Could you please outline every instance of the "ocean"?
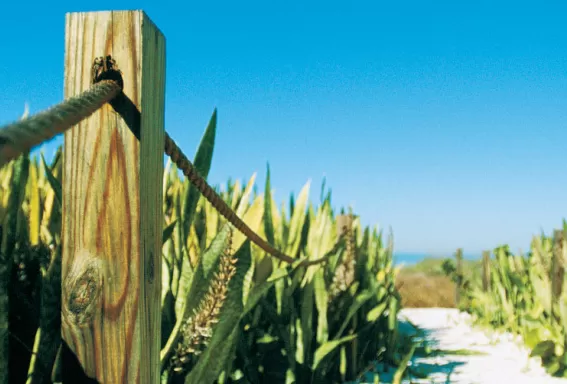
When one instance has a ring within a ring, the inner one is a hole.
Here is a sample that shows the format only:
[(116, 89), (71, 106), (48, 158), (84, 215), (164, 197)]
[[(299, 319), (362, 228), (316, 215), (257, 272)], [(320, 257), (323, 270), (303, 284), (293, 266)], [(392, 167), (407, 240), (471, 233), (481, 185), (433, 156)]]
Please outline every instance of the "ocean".
[[(427, 258), (435, 258), (444, 259), (449, 258), (454, 259), (455, 256), (454, 253), (438, 254), (426, 253), (422, 253), (398, 252), (394, 251), (394, 265), (404, 264), (409, 265), (415, 264), (420, 262)], [(463, 259), (471, 260), (480, 259), (482, 255), (472, 254), (463, 254)]]

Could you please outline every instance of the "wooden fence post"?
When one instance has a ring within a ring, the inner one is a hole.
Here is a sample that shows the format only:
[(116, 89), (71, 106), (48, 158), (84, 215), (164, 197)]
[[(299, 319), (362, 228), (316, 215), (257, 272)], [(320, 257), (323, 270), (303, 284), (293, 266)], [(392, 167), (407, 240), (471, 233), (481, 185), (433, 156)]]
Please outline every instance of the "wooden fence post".
[[(143, 11), (110, 11), (104, 12), (70, 13), (66, 14), (64, 95), (67, 99), (91, 87), (91, 71), (95, 57), (111, 57), (120, 71), (123, 82), (123, 94), (65, 133), (63, 157), (62, 244), (62, 338), (76, 357), (85, 374), (101, 383), (160, 383), (159, 357), (161, 342), (161, 240), (163, 227), (162, 192), (164, 146), (165, 38)], [(72, 362), (63, 360), (63, 373)]]
[(552, 299), (555, 303), (561, 295), (563, 286), (563, 281), (565, 273), (565, 267), (562, 256), (563, 232), (562, 230), (554, 230), (553, 247), (552, 272)]
[(490, 289), (490, 251), (483, 251), (482, 267), (483, 289), (484, 292), (488, 292)]
[(457, 306), (459, 305), (461, 296), (461, 289), (463, 282), (463, 278), (462, 253), (462, 249), (458, 248), (455, 255), (456, 259), (456, 272), (457, 276), (456, 287), (456, 295), (455, 302)]

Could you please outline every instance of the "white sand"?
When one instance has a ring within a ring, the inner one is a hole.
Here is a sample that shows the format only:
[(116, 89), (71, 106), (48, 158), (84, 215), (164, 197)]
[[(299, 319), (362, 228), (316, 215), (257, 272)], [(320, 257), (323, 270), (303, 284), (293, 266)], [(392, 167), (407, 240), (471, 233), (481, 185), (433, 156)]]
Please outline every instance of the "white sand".
[[(465, 355), (445, 354), (441, 356), (426, 358), (417, 356), (412, 361), (412, 366), (429, 375), (427, 379), (411, 378), (411, 381), (405, 378), (403, 383), (412, 384), (430, 383), (489, 384), (507, 383), (522, 384), (567, 384), (567, 379), (554, 378), (546, 373), (537, 358), (529, 358), (529, 350), (522, 345), (519, 338), (514, 339), (511, 335), (494, 333), (490, 335), (472, 326), (470, 316), (455, 309), (436, 308), (412, 309), (403, 309), (400, 314), (400, 328), (404, 333), (415, 334), (414, 328), (403, 320), (406, 318), (417, 327), (427, 332), (426, 340), (431, 348), (446, 351), (465, 350), (485, 353), (481, 355)], [(377, 367), (381, 383), (390, 383), (393, 375), (393, 368), (386, 373), (380, 372), (383, 368)], [(368, 373), (363, 381), (357, 383), (372, 383), (372, 378), (375, 374)]]

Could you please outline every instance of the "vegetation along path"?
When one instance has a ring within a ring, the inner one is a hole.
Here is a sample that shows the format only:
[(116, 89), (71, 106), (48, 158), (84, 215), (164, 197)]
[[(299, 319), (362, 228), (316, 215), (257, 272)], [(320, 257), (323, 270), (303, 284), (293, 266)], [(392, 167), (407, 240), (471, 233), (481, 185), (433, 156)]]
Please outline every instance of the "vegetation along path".
[[(567, 379), (554, 378), (547, 374), (536, 358), (529, 358), (529, 351), (509, 334), (489, 333), (471, 325), (471, 318), (468, 314), (460, 312), (456, 309), (442, 308), (410, 308), (400, 311), (400, 331), (409, 335), (421, 335), (425, 341), (426, 348), (417, 351), (410, 365), (410, 374), (402, 383), (436, 383), (483, 384), (512, 383), (519, 384), (527, 383), (540, 384), (567, 384)], [(390, 383), (394, 372), (384, 373), (377, 369), (381, 383)]]

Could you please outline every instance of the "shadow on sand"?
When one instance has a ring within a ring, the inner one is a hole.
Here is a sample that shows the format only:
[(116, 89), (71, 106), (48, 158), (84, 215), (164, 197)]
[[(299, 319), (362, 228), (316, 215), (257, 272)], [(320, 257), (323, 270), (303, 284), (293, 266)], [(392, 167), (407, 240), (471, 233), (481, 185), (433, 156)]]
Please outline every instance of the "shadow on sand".
[[(444, 384), (451, 384), (451, 374), (459, 367), (466, 365), (466, 356), (476, 353), (471, 351), (447, 351), (436, 349), (438, 342), (435, 338), (430, 336), (436, 329), (420, 329), (416, 327), (408, 321), (400, 319), (398, 324), (400, 334), (414, 339), (420, 341), (420, 345), (415, 351), (412, 359), (402, 383), (407, 384), (423, 384), (427, 383)], [(386, 366), (382, 364), (378, 364), (374, 367), (373, 372), (367, 372), (362, 380), (356, 381), (356, 383), (374, 383), (374, 378), (377, 374), (381, 382), (385, 384), (392, 383), (397, 367)]]

